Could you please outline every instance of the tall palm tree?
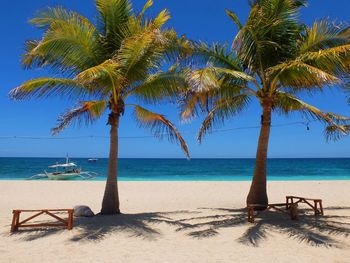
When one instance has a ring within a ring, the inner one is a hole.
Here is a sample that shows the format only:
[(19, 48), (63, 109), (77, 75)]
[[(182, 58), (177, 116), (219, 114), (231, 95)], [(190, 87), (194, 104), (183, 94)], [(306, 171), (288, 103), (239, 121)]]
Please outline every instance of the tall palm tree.
[(170, 17), (168, 10), (163, 10), (153, 19), (145, 17), (145, 12), (153, 4), (152, 0), (148, 0), (140, 13), (135, 13), (129, 0), (96, 0), (96, 5), (98, 12), (98, 22), (96, 27), (89, 20), (78, 13), (59, 7), (49, 8), (38, 14), (30, 23), (44, 30), (43, 39), (27, 41), (22, 63), (27, 68), (35, 67), (48, 68), (62, 76), (61, 78), (53, 77), (46, 77), (29, 80), (10, 92), (10, 96), (14, 99), (26, 99), (34, 97), (63, 96), (85, 101), (80, 101), (77, 106), (60, 116), (58, 126), (53, 129), (53, 133), (57, 133), (73, 122), (84, 122), (88, 124), (100, 118), (105, 112), (109, 110), (108, 121), (110, 128), (110, 146), (108, 174), (101, 210), (101, 214), (114, 214), (120, 212), (117, 179), (118, 143), (118, 131), (120, 119), (123, 115), (126, 107), (133, 108), (136, 120), (141, 126), (152, 129), (156, 137), (168, 136), (169, 140), (179, 142), (187, 157), (189, 156), (187, 145), (176, 128), (165, 116), (146, 109), (138, 104), (133, 103), (127, 104), (126, 100), (132, 97), (132, 102), (137, 101), (152, 103), (158, 103), (164, 99), (170, 98), (178, 93), (180, 87), (184, 85), (184, 76), (174, 67), (165, 71), (161, 69), (163, 62), (179, 54), (179, 46), (186, 46), (186, 41), (178, 38), (176, 32), (171, 29), (162, 29)]
[(333, 131), (345, 133), (348, 126), (343, 125), (350, 119), (331, 113), (326, 113), (300, 99), (299, 95), (320, 92), (326, 87), (343, 84), (349, 76), (350, 40), (350, 28), (342, 24), (337, 25), (326, 20), (314, 23), (311, 27), (301, 24), (298, 19), (300, 8), (305, 5), (305, 1), (289, 0), (260, 0), (251, 2), (251, 10), (245, 25), (240, 22), (236, 14), (230, 11), (226, 11), (238, 28), (238, 32), (233, 41), (232, 49), (216, 44), (210, 46), (201, 42), (193, 44), (192, 61), (197, 66), (187, 73), (191, 88), (185, 96), (182, 114), (182, 118), (189, 118), (204, 110), (208, 113), (201, 126), (198, 136), (200, 143), (205, 134), (211, 131), (213, 125), (223, 123), (226, 119), (237, 115), (247, 108), (252, 99), (256, 99), (261, 107), (262, 112), (260, 133), (256, 155), (255, 170), (247, 200), (247, 204), (260, 204), (264, 207), (268, 202), (266, 187), (266, 167), (272, 112), (283, 114), (294, 112), (300, 112), (323, 122), (332, 127)]

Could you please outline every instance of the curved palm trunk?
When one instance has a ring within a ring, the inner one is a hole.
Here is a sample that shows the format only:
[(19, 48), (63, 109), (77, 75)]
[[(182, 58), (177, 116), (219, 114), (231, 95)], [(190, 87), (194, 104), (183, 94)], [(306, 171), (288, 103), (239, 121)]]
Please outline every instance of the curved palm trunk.
[(118, 138), (119, 118), (119, 114), (111, 113), (109, 117), (109, 121), (107, 122), (111, 125), (110, 134), (110, 151), (109, 156), (108, 175), (103, 199), (102, 204), (101, 214), (120, 214), (119, 205), (119, 199), (117, 179), (118, 159)]
[[(247, 197), (247, 204), (256, 204), (267, 205), (268, 201), (266, 185), (266, 171), (267, 155), (269, 139), (271, 123), (271, 106), (263, 107), (263, 111), (262, 122), (258, 144), (254, 174), (252, 182), (249, 193)], [(264, 207), (261, 208), (264, 209)]]

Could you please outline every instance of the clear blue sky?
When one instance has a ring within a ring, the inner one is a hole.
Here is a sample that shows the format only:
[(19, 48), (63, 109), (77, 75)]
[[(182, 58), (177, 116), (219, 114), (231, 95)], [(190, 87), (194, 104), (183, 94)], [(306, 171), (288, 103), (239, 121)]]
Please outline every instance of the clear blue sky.
[[(47, 72), (39, 70), (23, 70), (19, 65), (25, 39), (40, 38), (41, 32), (26, 22), (39, 10), (48, 6), (61, 5), (79, 12), (93, 20), (96, 13), (93, 0), (29, 0), (2, 1), (0, 21), (0, 31), (2, 36), (0, 44), (0, 121), (0, 136), (12, 135), (23, 136), (50, 136), (50, 130), (55, 124), (58, 115), (75, 103), (55, 98), (44, 100), (37, 100), (14, 102), (8, 100), (8, 91), (27, 79), (47, 75)], [(154, 14), (164, 8), (168, 8), (173, 16), (169, 24), (180, 33), (192, 39), (199, 39), (211, 42), (226, 42), (231, 43), (235, 33), (235, 28), (224, 12), (225, 7), (232, 10), (244, 21), (250, 11), (246, 0), (154, 0), (155, 4), (150, 13)], [(176, 105), (167, 105), (154, 108), (168, 116), (179, 128), (183, 132), (193, 158), (207, 157), (242, 158), (255, 156), (259, 129), (249, 129), (216, 133), (206, 137), (202, 145), (198, 145), (195, 137), (202, 118), (198, 118), (189, 124), (180, 124)], [(338, 142), (326, 142), (323, 133), (323, 126), (316, 123), (311, 123), (309, 132), (304, 125), (296, 125), (272, 128), (269, 157), (350, 157), (350, 136)], [(109, 139), (95, 139), (85, 138), (76, 140), (46, 140), (0, 139), (0, 157), (12, 156), (17, 157), (54, 157), (65, 156), (67, 151), (72, 157), (108, 157)], [(179, 146), (152, 138), (141, 139), (120, 139), (120, 157), (159, 157), (184, 158)], [(301, 20), (310, 25), (316, 19), (328, 17), (333, 20), (349, 22), (349, 14), (350, 4), (348, 0), (309, 0), (309, 7), (303, 10)], [(331, 111), (350, 116), (350, 106), (346, 104), (345, 96), (334, 88), (321, 95), (316, 95), (311, 98), (305, 98), (306, 101), (315, 105), (326, 111)], [(92, 126), (72, 127), (67, 129), (60, 135), (65, 137), (94, 135), (108, 136), (109, 132), (105, 117)], [(256, 104), (252, 104), (249, 110), (236, 119), (227, 122), (224, 128), (228, 129), (240, 127), (257, 126), (260, 120), (260, 110)], [(145, 136), (150, 135), (149, 131), (138, 128), (129, 111), (121, 122), (120, 136)], [(303, 120), (300, 115), (291, 116), (287, 118), (274, 115), (273, 124), (284, 124)], [(144, 1), (133, 0), (136, 11), (140, 9)]]

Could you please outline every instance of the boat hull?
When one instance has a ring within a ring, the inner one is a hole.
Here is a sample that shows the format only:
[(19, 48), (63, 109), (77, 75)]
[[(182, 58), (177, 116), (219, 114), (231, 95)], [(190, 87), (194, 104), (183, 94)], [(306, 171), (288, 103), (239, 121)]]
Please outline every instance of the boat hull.
[(64, 173), (60, 174), (46, 173), (47, 176), (49, 180), (68, 180), (73, 179), (80, 176), (80, 173)]

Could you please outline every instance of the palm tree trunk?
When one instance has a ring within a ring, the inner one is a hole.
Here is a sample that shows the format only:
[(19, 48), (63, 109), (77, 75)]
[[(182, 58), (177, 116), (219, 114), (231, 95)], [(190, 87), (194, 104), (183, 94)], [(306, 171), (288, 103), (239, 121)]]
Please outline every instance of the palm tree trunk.
[(115, 113), (111, 113), (109, 117), (109, 121), (107, 122), (111, 125), (110, 134), (110, 149), (109, 158), (108, 173), (102, 205), (101, 214), (120, 214), (119, 203), (118, 184), (117, 180), (118, 158), (118, 138), (119, 118), (119, 114)]
[[(249, 193), (247, 197), (247, 204), (256, 204), (267, 205), (268, 201), (266, 185), (266, 168), (268, 147), (270, 131), (271, 123), (271, 110), (272, 110), (271, 106), (263, 106), (262, 124), (261, 127), (256, 156), (256, 160), (254, 174)], [(262, 209), (266, 209), (263, 206)]]

